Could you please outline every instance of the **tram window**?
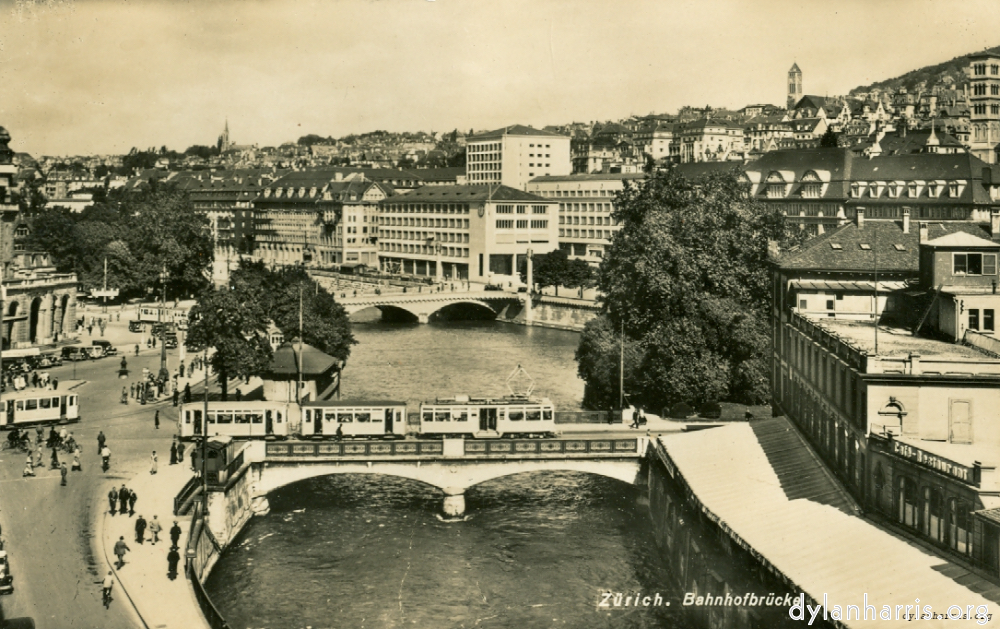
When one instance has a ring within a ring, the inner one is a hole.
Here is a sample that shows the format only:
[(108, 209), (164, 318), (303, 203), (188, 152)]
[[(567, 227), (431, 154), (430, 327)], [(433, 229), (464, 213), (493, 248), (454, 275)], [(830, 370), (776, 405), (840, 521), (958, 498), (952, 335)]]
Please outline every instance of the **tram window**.
[(233, 422), (233, 414), (230, 412), (218, 412), (217, 415), (216, 422), (220, 424), (227, 424)]
[(459, 412), (453, 416), (454, 421), (463, 422), (468, 421), (468, 410), (463, 410)]
[(449, 411), (436, 411), (435, 414), (435, 421), (443, 422), (446, 421), (450, 421), (451, 417)]
[(547, 421), (551, 421), (553, 418), (553, 411), (550, 409), (544, 409), (543, 412), (543, 420)]
[(201, 410), (195, 410), (194, 413), (194, 420), (197, 424), (201, 422), (202, 412)]
[(402, 416), (401, 411), (397, 410), (396, 412), (395, 410), (395, 421), (397, 422), (402, 421)]
[(519, 421), (524, 419), (524, 412), (520, 410), (516, 411), (510, 410), (512, 411), (508, 411), (508, 419), (511, 421)]
[(77, 396), (73, 395), (75, 396), (70, 396), (69, 401), (69, 406), (75, 406), (77, 403)]
[(374, 423), (381, 423), (383, 420), (383, 416), (386, 414), (391, 421), (391, 411), (385, 412), (379, 412), (377, 411), (371, 414), (371, 421)]
[(19, 411), (23, 411), (24, 409), (24, 401), (22, 400), (17, 400), (16, 403), (16, 410)]
[(191, 422), (191, 412), (189, 411), (185, 411), (184, 414), (185, 419), (184, 423), (186, 424), (190, 424)]
[(305, 412), (305, 421), (307, 422), (311, 422), (312, 420), (312, 412), (310, 409), (306, 409)]
[(34, 399), (28, 399), (24, 401), (26, 405), (26, 410), (36, 410), (38, 407), (38, 400)]
[(282, 419), (282, 415), (281, 411), (277, 411), (276, 414), (276, 421), (277, 423), (281, 423), (283, 418)]
[(51, 402), (50, 398), (43, 398), (39, 400), (40, 408), (46, 409), (51, 408)]
[(341, 423), (353, 423), (354, 419), (354, 414), (351, 412), (338, 412), (337, 415), (337, 421)]
[(249, 423), (249, 415), (242, 413), (234, 413), (234, 422), (240, 424)]
[(207, 419), (207, 423), (212, 424), (216, 423), (216, 413), (214, 412), (208, 412), (206, 415)]
[[(325, 421), (333, 422), (337, 422), (337, 415), (336, 411), (323, 411), (323, 417)], [(317, 420), (319, 416), (320, 411), (317, 411)]]
[(423, 414), (423, 421), (426, 422), (433, 422), (433, 412), (428, 411), (424, 411)]
[(370, 412), (359, 412), (355, 414), (356, 421), (360, 423), (366, 423), (370, 421)]
[(537, 410), (527, 411), (526, 416), (527, 421), (539, 421), (541, 418), (541, 411)]
[(59, 398), (57, 397), (52, 397), (51, 400), (51, 405), (54, 409), (55, 408), (59, 406)]
[(263, 414), (259, 413), (253, 413), (251, 416), (251, 422), (255, 424), (262, 424), (264, 420)]

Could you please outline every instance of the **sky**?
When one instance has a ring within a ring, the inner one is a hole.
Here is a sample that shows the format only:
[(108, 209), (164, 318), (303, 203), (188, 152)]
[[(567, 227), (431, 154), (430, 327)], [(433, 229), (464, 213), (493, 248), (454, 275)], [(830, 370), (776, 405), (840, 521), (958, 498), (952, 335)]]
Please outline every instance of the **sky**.
[(375, 130), (412, 131), (488, 130), (511, 124), (545, 125), (674, 112), (683, 105), (738, 108), (753, 103), (785, 104), (787, 69), (798, 62), (807, 94), (832, 95), (1000, 43), (1000, 16), (995, 0), (836, 0), (328, 0), (321, 2), (282, 0), (0, 0), (0, 124), (12, 134), (11, 149), (38, 155), (126, 154), (131, 148), (167, 147), (181, 151), (194, 144), (213, 145), (228, 118), (232, 142), (273, 147), (310, 133), (335, 137)]

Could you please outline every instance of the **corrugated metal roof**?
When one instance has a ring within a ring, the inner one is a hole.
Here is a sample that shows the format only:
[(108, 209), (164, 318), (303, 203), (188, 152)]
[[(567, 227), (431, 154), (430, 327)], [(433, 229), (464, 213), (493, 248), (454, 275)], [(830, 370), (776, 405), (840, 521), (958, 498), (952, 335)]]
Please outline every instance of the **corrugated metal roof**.
[[(989, 606), (991, 602), (955, 580), (969, 580), (969, 573), (952, 569), (949, 562), (836, 507), (816, 501), (823, 496), (814, 489), (800, 488), (810, 499), (793, 499), (798, 483), (790, 482), (788, 468), (776, 472), (762, 443), (777, 438), (767, 433), (780, 430), (779, 426), (762, 426), (759, 438), (750, 422), (702, 431), (661, 436), (657, 439), (682, 481), (690, 487), (705, 513), (733, 539), (786, 578), (792, 588), (805, 593), (809, 604), (826, 600), (832, 605), (863, 607), (864, 598), (880, 612), (885, 604), (892, 610), (893, 620), (840, 620), (844, 627), (911, 627), (909, 621), (895, 619), (895, 605), (930, 605), (936, 612), (945, 613), (951, 605)], [(801, 474), (808, 474), (819, 463), (810, 457), (800, 458)], [(771, 458), (791, 462), (792, 453), (777, 457), (772, 453)], [(981, 579), (972, 586), (988, 595)], [(943, 625), (932, 621), (930, 627)]]
[[(840, 281), (828, 280), (796, 279), (790, 281), (790, 288), (805, 290), (846, 291), (864, 291), (869, 292), (874, 290), (875, 285), (874, 281)], [(880, 292), (892, 292), (906, 288), (907, 284), (905, 281), (879, 281), (878, 286)]]

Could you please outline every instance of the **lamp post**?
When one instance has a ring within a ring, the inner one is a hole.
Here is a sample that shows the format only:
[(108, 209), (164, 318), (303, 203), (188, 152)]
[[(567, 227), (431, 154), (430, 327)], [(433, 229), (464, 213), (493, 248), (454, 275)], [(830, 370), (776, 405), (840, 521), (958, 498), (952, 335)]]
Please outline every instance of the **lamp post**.
[(163, 314), (165, 310), (165, 301), (166, 283), (169, 276), (164, 265), (160, 277), (162, 286), (161, 297), (161, 306), (158, 312), (158, 321), (160, 324), (160, 332), (161, 354), (159, 376), (164, 381), (169, 380), (169, 373), (167, 368), (167, 364), (165, 340), (166, 337), (163, 322)]

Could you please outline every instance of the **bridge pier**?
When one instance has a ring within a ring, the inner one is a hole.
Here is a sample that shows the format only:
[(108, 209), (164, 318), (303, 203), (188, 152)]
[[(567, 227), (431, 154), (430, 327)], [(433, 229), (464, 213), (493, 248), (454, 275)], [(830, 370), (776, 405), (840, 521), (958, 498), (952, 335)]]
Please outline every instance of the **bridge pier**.
[(417, 315), (418, 321), (418, 323), (422, 324), (426, 324), (429, 323), (429, 319), (430, 315), (428, 314), (421, 313)]
[(465, 506), (464, 489), (452, 487), (448, 487), (444, 489), (445, 495), (443, 502), (443, 511), (446, 516), (453, 517), (460, 517), (464, 515), (465, 511)]

